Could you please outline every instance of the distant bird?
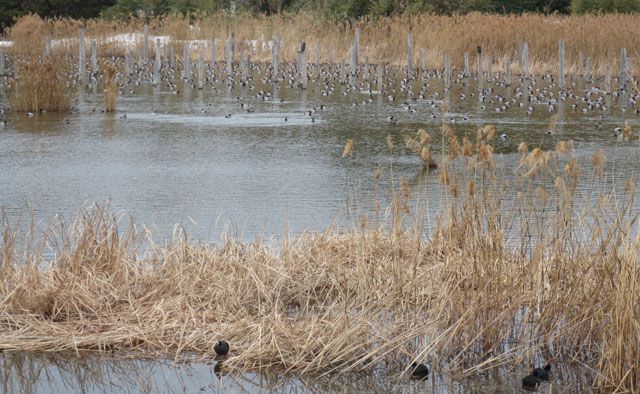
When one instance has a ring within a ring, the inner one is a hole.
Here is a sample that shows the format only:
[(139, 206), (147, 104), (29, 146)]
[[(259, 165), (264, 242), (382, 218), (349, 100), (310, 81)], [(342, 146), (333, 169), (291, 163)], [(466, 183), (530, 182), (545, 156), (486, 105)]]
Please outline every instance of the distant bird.
[(300, 48), (299, 53), (304, 53), (306, 49), (306, 43), (303, 41), (301, 44)]
[(535, 375), (531, 374), (532, 375), (527, 375), (526, 377), (522, 378), (522, 385), (523, 389), (530, 391), (535, 391), (541, 382), (541, 380), (537, 377)]
[(226, 356), (229, 352), (230, 347), (227, 341), (221, 340), (222, 341), (218, 341), (214, 347), (214, 350), (217, 355), (222, 356)]
[(542, 368), (535, 368), (532, 373), (535, 377), (543, 381), (549, 381), (549, 376), (551, 368), (551, 366), (549, 363)]
[(500, 135), (500, 139), (504, 141), (505, 141), (509, 138), (508, 137), (506, 133), (504, 133)]
[(421, 363), (412, 362), (411, 367), (411, 377), (414, 379), (420, 380), (424, 380), (428, 377), (429, 371), (428, 367)]

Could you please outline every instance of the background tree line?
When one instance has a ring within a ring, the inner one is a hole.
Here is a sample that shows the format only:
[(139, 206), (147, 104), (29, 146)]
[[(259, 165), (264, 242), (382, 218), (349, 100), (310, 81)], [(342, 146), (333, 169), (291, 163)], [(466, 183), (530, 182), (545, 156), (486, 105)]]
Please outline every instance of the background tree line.
[(15, 19), (27, 13), (36, 13), (43, 17), (62, 17), (85, 18), (103, 17), (110, 18), (123, 18), (143, 15), (147, 17), (161, 16), (176, 13), (184, 15), (198, 13), (207, 13), (225, 10), (229, 12), (248, 12), (270, 14), (285, 12), (321, 11), (326, 18), (338, 20), (353, 19), (367, 16), (371, 17), (421, 13), (427, 12), (447, 15), (477, 11), (502, 14), (532, 12), (543, 13), (577, 14), (603, 12), (640, 12), (640, 0), (0, 0), (0, 29), (3, 30), (10, 26)]

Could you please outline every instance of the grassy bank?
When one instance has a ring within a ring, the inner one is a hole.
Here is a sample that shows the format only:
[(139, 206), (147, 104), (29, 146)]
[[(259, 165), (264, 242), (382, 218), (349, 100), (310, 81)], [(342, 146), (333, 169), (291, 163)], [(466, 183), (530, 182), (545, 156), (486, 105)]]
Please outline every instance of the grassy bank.
[[(597, 371), (596, 385), (607, 391), (637, 391), (640, 387), (640, 326), (640, 277), (638, 256), (636, 187), (633, 178), (600, 193), (579, 188), (582, 174), (591, 173), (600, 182), (611, 181), (602, 151), (589, 158), (576, 157), (571, 142), (561, 140), (551, 152), (520, 146), (521, 160), (509, 185), (498, 180), (491, 142), (497, 130), (487, 126), (460, 142), (451, 132), (440, 142), (448, 147), (436, 173), (442, 184), (441, 191), (413, 189), (404, 178), (397, 180), (396, 197), (382, 226), (372, 226), (363, 221), (349, 232), (330, 229), (325, 232), (292, 235), (275, 244), (260, 240), (246, 244), (230, 237), (214, 245), (198, 242), (181, 233), (166, 244), (154, 246), (151, 233), (133, 223), (125, 231), (117, 216), (97, 206), (79, 214), (72, 223), (53, 220), (44, 234), (4, 219), (0, 247), (0, 309), (0, 347), (7, 350), (121, 349), (148, 356), (196, 352), (210, 357), (216, 340), (227, 339), (232, 346), (227, 369), (285, 371), (306, 375), (337, 373), (359, 370), (401, 373), (413, 359), (427, 362), (435, 369), (466, 376), (498, 367), (527, 366), (543, 358), (557, 363), (574, 362)], [(422, 210), (426, 193), (437, 193), (442, 202), (437, 212)], [(426, 145), (430, 141), (422, 131), (417, 137)], [(382, 169), (377, 176), (392, 176), (390, 169)], [(153, 245), (141, 254), (141, 244)], [(626, 136), (637, 141), (630, 130)]]
[[(519, 43), (528, 42), (531, 71), (538, 74), (557, 71), (558, 43), (560, 39), (565, 39), (566, 55), (566, 73), (577, 73), (579, 69), (579, 53), (583, 52), (583, 62), (591, 58), (593, 73), (602, 74), (608, 64), (614, 72), (619, 69), (620, 47), (627, 47), (629, 58), (636, 59), (640, 54), (640, 15), (626, 15), (620, 14), (569, 16), (471, 14), (453, 17), (429, 15), (389, 17), (362, 21), (352, 24), (331, 22), (310, 13), (269, 16), (233, 15), (219, 13), (197, 19), (192, 25), (189, 18), (169, 17), (149, 21), (150, 33), (156, 35), (168, 35), (176, 40), (191, 39), (209, 40), (214, 36), (225, 40), (232, 31), (239, 42), (246, 40), (268, 41), (278, 34), (282, 40), (282, 60), (295, 61), (299, 40), (306, 40), (310, 52), (309, 59), (315, 61), (315, 43), (321, 44), (323, 61), (327, 62), (329, 50), (334, 50), (334, 60), (349, 59), (349, 49), (353, 41), (355, 26), (361, 29), (361, 63), (367, 55), (371, 63), (405, 64), (407, 56), (407, 33), (411, 31), (414, 37), (417, 64), (419, 64), (419, 49), (426, 48), (429, 67), (443, 67), (443, 53), (449, 52), (453, 67), (462, 68), (464, 52), (470, 53), (473, 66), (477, 45), (482, 47), (486, 57), (491, 56), (499, 70), (508, 57), (517, 64)], [(87, 37), (99, 39), (101, 53), (106, 56), (123, 51), (106, 41), (107, 36), (128, 32), (143, 32), (142, 21), (135, 19), (127, 21), (109, 21), (100, 19), (81, 21), (62, 19), (44, 21), (34, 16), (25, 16), (11, 30), (10, 37), (18, 43), (14, 47), (18, 52), (30, 47), (44, 48), (44, 37), (61, 38), (77, 37), (78, 27), (86, 27)], [(271, 49), (266, 47), (252, 51), (252, 59), (258, 61), (270, 61)], [(225, 55), (223, 45), (218, 45), (217, 55), (221, 60)], [(77, 44), (70, 51), (76, 55)]]

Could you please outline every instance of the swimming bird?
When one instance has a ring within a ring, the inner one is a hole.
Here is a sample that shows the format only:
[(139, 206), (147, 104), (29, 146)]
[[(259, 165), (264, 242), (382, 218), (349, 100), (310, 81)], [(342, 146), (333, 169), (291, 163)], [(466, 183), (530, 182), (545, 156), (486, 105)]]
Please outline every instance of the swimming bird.
[(424, 380), (428, 377), (429, 371), (428, 367), (421, 363), (412, 362), (411, 367), (411, 377), (414, 379), (420, 380)]
[(227, 341), (221, 340), (222, 341), (218, 341), (214, 347), (214, 350), (217, 355), (222, 356), (226, 356), (229, 352), (230, 347)]
[(536, 390), (539, 385), (541, 381), (539, 378), (532, 374), (523, 377), (522, 380), (522, 388), (528, 391), (532, 391)]
[(535, 377), (543, 381), (549, 381), (549, 374), (551, 369), (551, 365), (549, 363), (542, 368), (535, 368), (532, 373)]

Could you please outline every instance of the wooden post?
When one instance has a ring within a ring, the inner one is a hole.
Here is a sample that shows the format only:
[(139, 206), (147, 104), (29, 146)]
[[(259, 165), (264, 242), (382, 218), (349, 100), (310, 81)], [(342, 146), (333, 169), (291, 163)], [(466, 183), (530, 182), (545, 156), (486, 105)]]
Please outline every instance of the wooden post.
[(511, 86), (511, 62), (512, 64), (511, 58), (507, 58), (505, 61), (505, 82), (506, 86)]
[(198, 65), (198, 89), (202, 90), (204, 87), (204, 55), (203, 51), (203, 47), (199, 52)]
[(210, 59), (210, 67), (213, 71), (215, 69), (216, 65), (216, 51), (215, 34), (211, 39)]
[(353, 47), (354, 48), (352, 56), (353, 56), (353, 63), (357, 68), (359, 59), (360, 35), (360, 28), (357, 27), (355, 30), (355, 35)]
[(334, 64), (334, 55), (335, 49), (336, 48), (332, 47), (329, 49), (328, 64), (331, 66), (335, 65)]
[(82, 27), (79, 31), (79, 54), (78, 71), (80, 79), (84, 82), (86, 81), (86, 61), (85, 38), (85, 31)]
[(158, 86), (160, 81), (159, 74), (161, 66), (161, 51), (160, 38), (156, 38), (155, 43), (155, 59), (153, 67), (153, 80), (152, 82), (154, 86)]
[(423, 72), (428, 71), (427, 68), (426, 50), (423, 48), (421, 48), (420, 51), (420, 71)]
[(565, 79), (564, 65), (565, 51), (565, 42), (562, 38), (559, 42), (559, 49), (558, 72), (558, 84), (560, 89), (564, 89)]
[(0, 75), (4, 75), (5, 71), (5, 62), (6, 64), (5, 53), (2, 51), (0, 51)]
[(48, 56), (51, 52), (52, 45), (50, 36), (47, 36), (45, 39), (44, 56)]
[(95, 39), (91, 41), (91, 51), (92, 71), (92, 75), (96, 75), (98, 71), (97, 54), (97, 42)]
[(370, 77), (369, 68), (369, 60), (368, 55), (365, 55), (364, 73), (363, 78), (364, 76), (364, 80), (369, 81)]
[(165, 41), (165, 45), (162, 46), (162, 64), (167, 65), (169, 64), (169, 60), (168, 62), (169, 56), (169, 48), (168, 41)]
[(229, 37), (227, 41), (227, 75), (232, 75), (233, 69), (233, 62), (235, 41), (234, 32), (230, 33)]
[(493, 82), (493, 60), (491, 55), (488, 55), (487, 58), (487, 64), (488, 74), (487, 79), (489, 83)]
[(279, 65), (280, 38), (279, 35), (275, 35), (273, 40), (272, 51), (272, 70), (274, 78), (276, 78), (278, 73)]
[(449, 54), (445, 52), (443, 62), (444, 60), (444, 86), (445, 90), (449, 90), (451, 86), (451, 72)]
[(604, 79), (605, 88), (606, 92), (611, 92), (611, 68), (609, 64), (608, 63), (605, 67), (605, 81)]
[(591, 58), (587, 58), (586, 61), (586, 79), (589, 84), (592, 80), (591, 70), (592, 64), (592, 60)]
[(125, 54), (124, 64), (125, 72), (126, 76), (129, 77), (132, 73), (132, 54), (130, 50), (126, 50), (128, 51)]
[(413, 45), (414, 45), (412, 32), (409, 32), (407, 36), (408, 55), (407, 60), (407, 69), (408, 77), (412, 79), (414, 64), (413, 65), (414, 60), (414, 54)]
[(376, 81), (378, 88), (378, 90), (382, 90), (383, 74), (382, 70), (382, 66), (379, 64), (377, 65), (376, 66)]
[(464, 71), (463, 75), (466, 77), (468, 77), (470, 72), (469, 68), (470, 68), (469, 54), (470, 53), (466, 52), (464, 54)]
[(304, 42), (300, 42), (299, 59), (299, 76), (302, 88), (306, 89), (307, 85), (307, 71), (306, 50), (306, 46)]
[(143, 57), (143, 64), (146, 64), (148, 60), (149, 37), (149, 27), (146, 23), (144, 26), (144, 30)]
[(246, 76), (246, 71), (245, 66), (246, 64), (244, 54), (244, 48), (240, 45), (238, 52), (239, 65), (240, 73), (240, 77), (242, 81), (246, 81), (247, 77)]
[(627, 83), (627, 53), (626, 48), (622, 47), (620, 51), (621, 55), (620, 56), (620, 71), (619, 84), (619, 88), (623, 90), (626, 89)]
[(183, 49), (183, 71), (182, 76), (185, 80), (186, 79), (190, 78), (191, 71), (190, 52), (190, 43), (189, 41), (185, 41)]
[(523, 49), (522, 53), (523, 61), (522, 60), (523, 66), (523, 74), (525, 79), (529, 79), (529, 50), (528, 43), (524, 41), (523, 45)]
[(477, 86), (480, 92), (483, 88), (483, 79), (484, 79), (483, 75), (482, 62), (482, 47), (478, 46), (476, 51), (477, 55)]
[(175, 49), (173, 45), (171, 45), (169, 49), (170, 54), (169, 56), (170, 68), (173, 69), (175, 68), (176, 59), (175, 54)]
[(350, 51), (350, 73), (351, 75), (355, 75), (357, 66), (357, 50), (354, 42), (354, 45), (351, 46)]
[(345, 82), (345, 67), (344, 60), (341, 59), (339, 69), (339, 82), (340, 84), (344, 84)]

